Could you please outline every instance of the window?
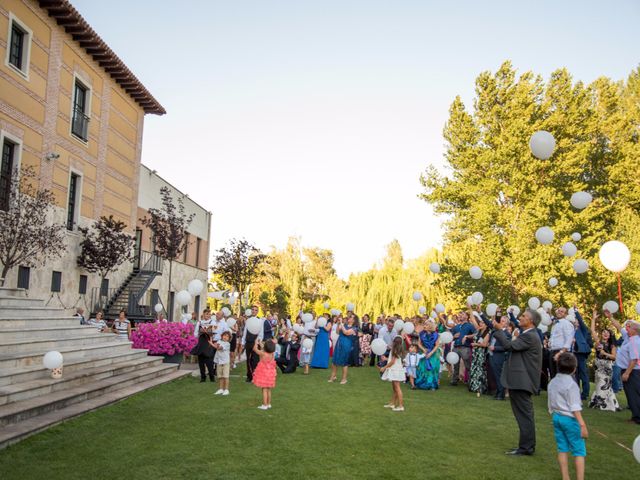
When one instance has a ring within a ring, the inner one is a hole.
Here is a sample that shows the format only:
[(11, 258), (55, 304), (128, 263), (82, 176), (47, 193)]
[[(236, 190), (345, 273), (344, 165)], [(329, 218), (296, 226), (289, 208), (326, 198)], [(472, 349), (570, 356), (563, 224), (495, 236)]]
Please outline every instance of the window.
[(53, 271), (52, 274), (51, 288), (51, 292), (60, 292), (61, 290), (61, 280), (62, 272), (58, 271)]
[(81, 273), (79, 280), (79, 294), (84, 296), (87, 292), (87, 283), (88, 279), (87, 275), (82, 275)]
[(175, 292), (171, 291), (169, 295), (169, 305), (167, 311), (169, 317), (168, 320), (171, 321), (173, 320), (173, 313), (175, 302)]
[(73, 231), (78, 222), (79, 214), (79, 208), (81, 189), (81, 177), (79, 174), (72, 172), (70, 176), (68, 201), (67, 224), (67, 230)]
[(196, 257), (195, 266), (198, 267), (200, 266), (201, 246), (201, 239), (198, 237), (196, 241)]
[(105, 279), (102, 279), (100, 290), (100, 295), (103, 296), (103, 297), (108, 295), (109, 285), (109, 279), (107, 278), (103, 278)]
[(25, 289), (29, 289), (30, 277), (30, 268), (23, 266), (19, 266), (18, 273), (17, 288)]
[(151, 289), (151, 306), (153, 307), (159, 303), (160, 303), (159, 290), (157, 289)]
[(14, 161), (16, 148), (16, 144), (12, 142), (8, 139), (4, 137), (2, 144), (2, 158), (0, 170), (0, 209), (4, 210), (8, 210), (11, 191), (11, 185), (14, 166)]
[(199, 313), (200, 309), (200, 305), (201, 299), (200, 295), (197, 295), (196, 297), (195, 295), (194, 310), (197, 313)]
[(31, 30), (14, 16), (10, 14), (8, 37), (9, 41), (5, 63), (23, 76), (28, 79), (28, 70), (30, 58), (30, 47), (32, 35)]
[(75, 79), (74, 86), (72, 113), (71, 133), (78, 138), (86, 142), (88, 141), (89, 111), (90, 95), (90, 89), (83, 84), (77, 79)]

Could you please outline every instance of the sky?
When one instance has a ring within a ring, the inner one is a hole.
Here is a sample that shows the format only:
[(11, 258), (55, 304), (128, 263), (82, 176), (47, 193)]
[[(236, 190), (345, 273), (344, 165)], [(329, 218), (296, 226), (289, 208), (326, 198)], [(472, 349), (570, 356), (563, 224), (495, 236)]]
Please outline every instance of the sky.
[(111, 1), (71, 0), (75, 7), (168, 111), (166, 116), (146, 116), (142, 161), (212, 213), (211, 254), (232, 238), (247, 238), (260, 248), (283, 247), (290, 236), (300, 236), (304, 245), (333, 249), (337, 272), (345, 279), (349, 273), (367, 270), (383, 257), (387, 243), (399, 239), (406, 258), (414, 258), (441, 244), (441, 221), (421, 199), (420, 175), (430, 163), (446, 173), (442, 132), (452, 100), (459, 94), (468, 107), (473, 105), (474, 80), (481, 71), (495, 71), (504, 60), (511, 60), (519, 72), (531, 70), (546, 77), (557, 68), (567, 67), (576, 80), (589, 82), (600, 76), (623, 80), (640, 62), (640, 1), (514, 1), (342, 0)]

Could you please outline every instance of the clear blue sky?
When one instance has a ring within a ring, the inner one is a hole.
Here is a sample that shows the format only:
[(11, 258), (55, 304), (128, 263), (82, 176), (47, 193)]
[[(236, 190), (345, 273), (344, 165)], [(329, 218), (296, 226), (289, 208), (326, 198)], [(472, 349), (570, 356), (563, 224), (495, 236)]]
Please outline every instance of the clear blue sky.
[(408, 259), (440, 243), (440, 223), (417, 195), (422, 190), (417, 178), (429, 163), (442, 167), (443, 140), (441, 135), (451, 101), (458, 94), (471, 106), (475, 78), (483, 70), (495, 70), (507, 58), (521, 71), (532, 70), (546, 78), (553, 69), (566, 66), (575, 78), (588, 82), (602, 75), (621, 80), (640, 63), (640, 1), (504, 1), (348, 0), (108, 1), (72, 0), (79, 11), (167, 109), (168, 116), (146, 118), (142, 161), (213, 212), (212, 248), (220, 247), (230, 237), (245, 237), (263, 248), (284, 245), (289, 235), (301, 235), (303, 243), (333, 249), (340, 275), (367, 269), (383, 255), (385, 244), (398, 237)]

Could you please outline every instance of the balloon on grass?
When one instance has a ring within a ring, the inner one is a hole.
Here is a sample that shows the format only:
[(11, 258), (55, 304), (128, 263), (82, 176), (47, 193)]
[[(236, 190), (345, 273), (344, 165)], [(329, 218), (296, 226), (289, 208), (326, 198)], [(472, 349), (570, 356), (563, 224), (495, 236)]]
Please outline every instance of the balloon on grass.
[(379, 356), (384, 355), (387, 349), (387, 345), (383, 339), (379, 338), (375, 339), (371, 342), (371, 349), (374, 354)]
[(441, 269), (440, 265), (436, 262), (432, 262), (429, 267), (430, 271), (435, 274), (439, 274), (441, 270)]
[(571, 205), (578, 210), (582, 210), (588, 206), (592, 202), (593, 198), (591, 194), (583, 191), (579, 191), (572, 194), (570, 201)]
[(544, 130), (540, 130), (533, 133), (529, 141), (529, 146), (533, 156), (541, 160), (547, 160), (552, 156), (556, 145), (555, 139), (550, 132)]
[(63, 357), (61, 353), (57, 351), (49, 351), (44, 355), (43, 360), (43, 364), (46, 368), (51, 370), (56, 369), (61, 367), (63, 363)]
[(578, 274), (583, 274), (587, 272), (589, 268), (589, 264), (587, 260), (583, 259), (578, 259), (574, 261), (573, 266), (574, 271)]
[(575, 256), (577, 252), (577, 248), (575, 244), (571, 242), (565, 242), (562, 247), (561, 246), (563, 255), (567, 257), (571, 257)]
[(531, 297), (530, 299), (529, 297), (528, 304), (529, 308), (533, 310), (537, 310), (540, 306), (541, 304), (540, 300), (536, 297)]
[(608, 270), (615, 273), (620, 273), (626, 269), (631, 259), (631, 254), (627, 246), (622, 242), (615, 240), (609, 241), (603, 244), (599, 252), (599, 258), (604, 267)]
[(543, 245), (549, 245), (553, 243), (554, 237), (554, 232), (550, 227), (544, 226), (537, 229), (535, 237), (538, 242)]
[(617, 302), (612, 300), (609, 300), (603, 304), (603, 310), (606, 310), (613, 314), (617, 313), (619, 309), (619, 306)]
[(446, 357), (446, 361), (451, 365), (454, 365), (458, 363), (460, 359), (458, 354), (455, 352), (449, 352)]
[(638, 435), (634, 441), (632, 448), (633, 454), (637, 462), (640, 463), (640, 435)]

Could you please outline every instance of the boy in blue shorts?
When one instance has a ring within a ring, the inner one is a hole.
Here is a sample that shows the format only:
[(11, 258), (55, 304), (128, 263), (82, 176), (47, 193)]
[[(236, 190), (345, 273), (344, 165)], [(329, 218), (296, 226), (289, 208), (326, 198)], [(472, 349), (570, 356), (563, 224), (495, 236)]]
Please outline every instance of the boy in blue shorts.
[(560, 465), (563, 480), (570, 480), (568, 461), (568, 454), (570, 451), (575, 460), (576, 478), (580, 480), (584, 480), (586, 449), (585, 440), (588, 436), (588, 431), (581, 414), (582, 404), (579, 388), (573, 377), (577, 367), (577, 359), (573, 354), (565, 352), (560, 355), (557, 361), (558, 373), (548, 385), (548, 407), (553, 419), (554, 432), (558, 454), (558, 461)]

